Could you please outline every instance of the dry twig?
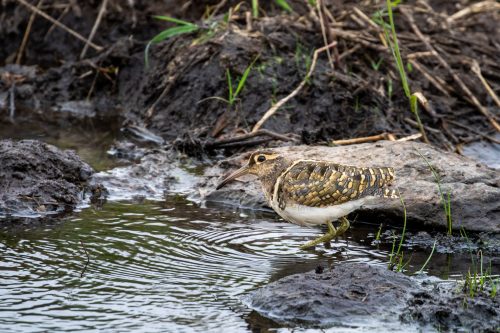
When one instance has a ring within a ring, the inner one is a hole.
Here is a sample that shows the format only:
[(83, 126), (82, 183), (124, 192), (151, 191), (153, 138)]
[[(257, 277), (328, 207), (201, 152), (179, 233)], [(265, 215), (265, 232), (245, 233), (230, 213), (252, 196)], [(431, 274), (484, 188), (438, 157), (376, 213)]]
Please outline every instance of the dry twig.
[(94, 43), (87, 40), (87, 39), (77, 32), (68, 27), (62, 23), (53, 18), (52, 17), (36, 7), (32, 5), (25, 0), (15, 0), (18, 2), (28, 8), (32, 11), (46, 19), (51, 22), (55, 25), (64, 30), (75, 37), (76, 38), (84, 42), (84, 43), (88, 43), (90, 47), (94, 48), (96, 51), (100, 51), (104, 48)]
[[(388, 133), (383, 133), (377, 135), (365, 137), (356, 138), (348, 139), (336, 140), (332, 141), (332, 144), (337, 145), (342, 145), (357, 144), (362, 143), (373, 142), (383, 140), (388, 140), (394, 136), (390, 137)], [(390, 140), (393, 141), (395, 140)]]
[(417, 26), (412, 15), (408, 12), (404, 6), (401, 6), (400, 9), (401, 12), (407, 19), (414, 32), (421, 40), (425, 45), (429, 51), (431, 51), (439, 62), (451, 75), (454, 80), (476, 107), (490, 122), (495, 129), (500, 132), (500, 126), (488, 109), (481, 105), (481, 104), (477, 98), (470, 90), (460, 78), (453, 70), (450, 65), (446, 62), (430, 43), (427, 37), (425, 37)]
[(459, 19), (469, 15), (478, 13), (488, 11), (500, 10), (500, 3), (491, 0), (487, 0), (477, 3), (475, 3), (459, 11), (447, 18), (447, 23), (452, 24)]
[(471, 70), (476, 74), (487, 91), (492, 98), (494, 100), (498, 107), (500, 107), (500, 100), (499, 98), (483, 76), (481, 70), (480, 66), (476, 60), (473, 60), (472, 67), (471, 65)]
[(438, 81), (438, 78), (436, 78), (429, 73), (422, 65), (415, 60), (410, 58), (409, 63), (423, 75), (433, 86), (446, 96), (450, 97), (450, 94), (445, 85)]
[(210, 148), (214, 148), (223, 146), (226, 147), (230, 144), (237, 142), (241, 142), (246, 140), (252, 138), (260, 136), (267, 136), (271, 138), (266, 140), (266, 142), (272, 140), (272, 139), (284, 141), (294, 141), (294, 139), (284, 135), (265, 129), (261, 129), (257, 131), (228, 138), (216, 140), (217, 141), (206, 143), (206, 147)]
[(486, 135), (467, 126), (463, 125), (458, 122), (452, 120), (448, 120), (446, 121), (452, 124), (465, 130), (469, 131), (486, 139), (494, 143), (499, 144), (500, 144), (500, 140), (488, 135)]
[[(329, 43), (328, 38), (326, 31), (324, 16), (323, 11), (323, 5), (322, 0), (317, 0), (316, 3), (316, 7), (318, 14), (324, 44), (326, 47)], [(330, 66), (333, 71), (335, 68), (333, 62), (333, 61), (329, 48), (326, 49), (326, 50)]]
[(80, 55), (80, 59), (84, 58), (88, 49), (89, 45), (93, 39), (104, 14), (105, 14), (108, 0), (103, 0), (100, 8), (95, 22), (93, 26), (90, 34)]
[[(69, 11), (71, 9), (71, 5), (70, 3), (66, 5), (65, 6), (61, 14), (57, 17), (56, 21), (60, 22)], [(56, 25), (54, 24), (53, 23), (47, 31), (44, 37), (44, 40), (47, 40), (48, 37), (52, 32), (55, 29)]]
[[(33, 11), (30, 17), (20, 46), (16, 57), (16, 64), (20, 65), (21, 63), (22, 56), (24, 52), (29, 36), (31, 32), (32, 26), (34, 22), (36, 15)], [(43, 0), (39, 0), (39, 1), (36, 8), (38, 8), (38, 9), (42, 6), (43, 2)]]

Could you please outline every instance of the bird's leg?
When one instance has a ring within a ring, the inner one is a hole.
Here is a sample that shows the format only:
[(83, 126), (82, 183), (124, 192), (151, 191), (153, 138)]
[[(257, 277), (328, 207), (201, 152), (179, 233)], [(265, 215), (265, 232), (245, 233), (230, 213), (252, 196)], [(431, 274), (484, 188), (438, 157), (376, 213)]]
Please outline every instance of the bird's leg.
[(350, 227), (350, 223), (348, 219), (345, 217), (343, 217), (339, 220), (341, 220), (341, 224), (338, 228), (336, 234), (336, 236), (340, 236), (344, 234), (348, 229)]
[(328, 232), (322, 236), (308, 242), (300, 247), (301, 249), (305, 249), (316, 246), (317, 245), (321, 243), (325, 243), (328, 242), (333, 239), (336, 235), (337, 231), (335, 227), (333, 226), (332, 222), (327, 222), (328, 230)]

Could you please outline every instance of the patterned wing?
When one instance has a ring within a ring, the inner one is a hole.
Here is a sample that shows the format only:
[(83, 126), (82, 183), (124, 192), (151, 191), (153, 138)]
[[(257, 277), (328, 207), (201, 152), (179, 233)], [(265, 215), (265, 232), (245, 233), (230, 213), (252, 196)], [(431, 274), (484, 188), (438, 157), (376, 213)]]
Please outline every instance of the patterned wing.
[(314, 161), (299, 161), (281, 176), (276, 193), (280, 209), (284, 209), (287, 202), (291, 202), (312, 207), (321, 207), (339, 204), (367, 196), (397, 197), (395, 191), (387, 188), (391, 183), (394, 178), (394, 170), (391, 168), (361, 168), (350, 166), (345, 166), (333, 163)]

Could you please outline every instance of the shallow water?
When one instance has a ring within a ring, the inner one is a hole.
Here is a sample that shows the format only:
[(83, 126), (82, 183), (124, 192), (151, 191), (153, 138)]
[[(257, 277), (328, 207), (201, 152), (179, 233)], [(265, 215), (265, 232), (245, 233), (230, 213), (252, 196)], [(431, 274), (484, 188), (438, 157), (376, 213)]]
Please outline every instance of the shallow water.
[[(292, 331), (248, 309), (241, 301), (242, 296), (254, 289), (285, 276), (314, 269), (318, 266), (331, 267), (342, 261), (367, 262), (376, 265), (387, 265), (390, 244), (374, 245), (374, 238), (380, 224), (353, 223), (345, 238), (332, 243), (331, 250), (320, 247), (315, 251), (301, 251), (298, 246), (318, 235), (320, 230), (299, 227), (282, 221), (273, 213), (235, 210), (229, 207), (211, 206), (204, 208), (175, 195), (156, 201), (115, 201), (124, 197), (115, 194), (113, 200), (98, 210), (87, 208), (63, 219), (40, 225), (19, 226), (0, 220), (0, 332), (41, 332), (64, 331), (211, 332)], [(108, 123), (91, 122), (77, 127), (20, 123), (16, 126), (0, 126), (0, 138), (29, 138), (40, 139), (63, 148), (72, 148), (97, 170), (106, 170), (118, 164), (105, 153), (119, 132)], [(431, 275), (446, 279), (460, 279), (470, 266), (470, 254), (451, 254), (435, 253), (425, 270)], [(373, 317), (354, 325), (347, 320), (326, 332), (401, 331), (402, 327), (397, 318), (392, 322), (382, 322)], [(407, 274), (420, 270), (431, 250), (405, 247), (405, 258), (410, 258)], [(419, 331), (417, 326), (406, 326), (405, 331)]]
[[(358, 223), (354, 224), (346, 239), (332, 243), (332, 249), (319, 248), (315, 251), (300, 251), (298, 246), (317, 234), (320, 230), (304, 228), (280, 221), (272, 213), (247, 216), (248, 212), (235, 212), (222, 207), (200, 208), (194, 204), (174, 196), (162, 202), (129, 203), (125, 202), (108, 203), (102, 210), (86, 209), (64, 220), (47, 225), (23, 229), (4, 226), (0, 229), (0, 325), (2, 331), (21, 332), (98, 330), (160, 332), (218, 331), (247, 332), (254, 328), (277, 328), (281, 326), (252, 312), (240, 302), (240, 297), (249, 291), (284, 276), (313, 269), (319, 265), (329, 267), (341, 261), (355, 261), (386, 265), (389, 249), (379, 249), (371, 244), (377, 226)], [(430, 274), (451, 278), (458, 277), (464, 269), (460, 263), (469, 256), (435, 254), (429, 268)], [(409, 271), (419, 270), (428, 255), (427, 251), (414, 250)], [(375, 323), (366, 322), (367, 328)]]
[[(464, 155), (475, 160), (480, 161), (486, 165), (492, 168), (500, 169), (500, 144), (490, 142), (486, 141), (480, 141), (478, 142), (474, 142), (463, 147), (463, 151)], [(498, 132), (494, 137), (495, 139), (500, 140), (500, 135)]]

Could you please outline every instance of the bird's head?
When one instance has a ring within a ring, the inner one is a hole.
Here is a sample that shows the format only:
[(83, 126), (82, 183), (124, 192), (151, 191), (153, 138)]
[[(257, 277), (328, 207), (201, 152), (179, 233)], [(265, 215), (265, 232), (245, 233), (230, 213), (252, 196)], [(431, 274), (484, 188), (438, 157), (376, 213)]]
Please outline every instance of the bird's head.
[(237, 178), (246, 174), (252, 174), (257, 176), (262, 181), (269, 179), (275, 178), (274, 176), (281, 173), (287, 163), (284, 157), (277, 153), (269, 151), (257, 151), (252, 153), (247, 163), (242, 167), (224, 179), (218, 184), (216, 189), (220, 189), (229, 182)]

